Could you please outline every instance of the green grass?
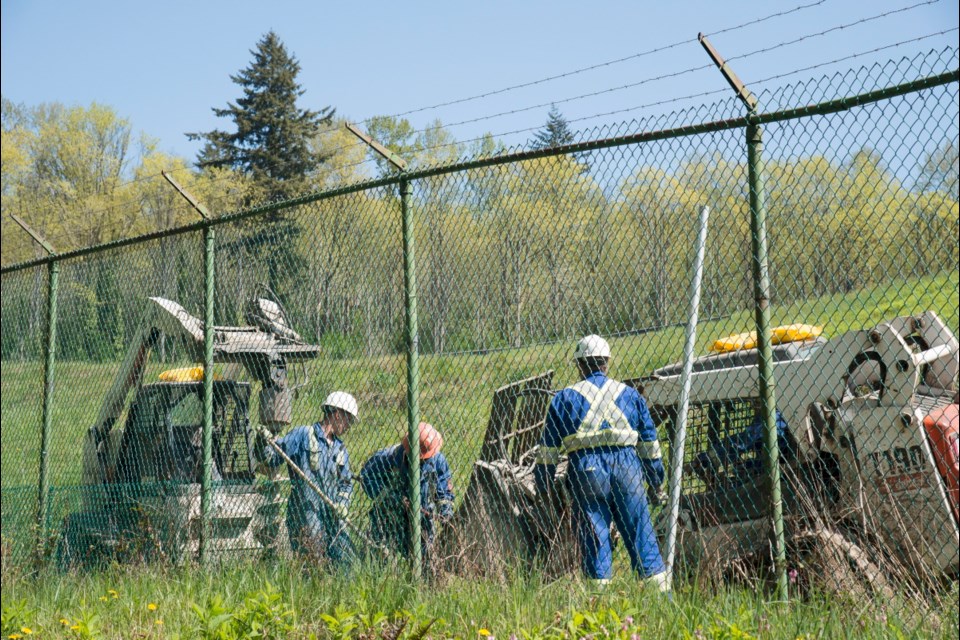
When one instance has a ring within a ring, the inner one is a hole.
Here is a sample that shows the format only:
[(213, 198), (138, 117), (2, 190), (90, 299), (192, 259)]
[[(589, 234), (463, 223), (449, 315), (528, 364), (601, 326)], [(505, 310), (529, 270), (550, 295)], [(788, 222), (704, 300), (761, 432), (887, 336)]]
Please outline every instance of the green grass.
[(93, 621), (91, 638), (196, 638), (200, 616), (219, 610), (236, 617), (238, 626), (258, 621), (276, 634), (255, 637), (380, 638), (397, 619), (409, 619), (403, 637), (414, 637), (414, 632), (433, 620), (428, 637), (483, 638), (485, 629), (494, 638), (836, 638), (957, 637), (957, 588), (945, 595), (940, 618), (919, 613), (912, 602), (866, 602), (816, 596), (780, 605), (763, 601), (749, 588), (727, 587), (707, 593), (681, 589), (670, 602), (647, 590), (630, 577), (622, 576), (598, 594), (573, 577), (547, 584), (532, 576), (518, 576), (507, 584), (458, 579), (442, 585), (414, 585), (392, 572), (361, 570), (348, 579), (318, 571), (307, 573), (291, 565), (243, 565), (205, 571), (192, 568), (171, 569), (115, 568), (98, 573), (30, 576), (4, 574), (2, 597), (6, 620), (20, 607), (24, 610), (12, 627), (4, 626), (3, 637), (24, 625), (40, 637), (82, 637), (76, 627), (82, 620)]
[[(446, 441), (444, 450), (452, 466), (455, 491), (463, 492), (487, 425), (493, 390), (515, 380), (554, 369), (554, 388), (573, 382), (575, 373), (570, 361), (571, 343), (564, 341), (482, 354), (423, 355), (420, 360), (421, 389), (419, 404), (422, 417), (442, 430)], [(316, 421), (324, 396), (333, 389), (346, 389), (358, 396), (362, 420), (346, 438), (354, 472), (375, 449), (397, 442), (406, 428), (406, 366), (404, 355), (335, 360), (321, 359), (308, 364), (310, 382), (294, 406), (294, 425)], [(885, 319), (933, 309), (955, 333), (960, 333), (960, 275), (950, 273), (933, 277), (899, 281), (882, 286), (771, 308), (773, 325), (802, 322), (822, 325), (827, 336), (872, 326)], [(3, 488), (3, 533), (8, 539), (22, 537), (35, 509), (39, 458), (42, 387), (42, 363), (6, 363), (0, 377), (0, 398), (2, 439), (0, 483)], [(82, 465), (81, 450), (84, 435), (95, 420), (101, 402), (116, 373), (117, 363), (57, 362), (52, 441), (49, 450), (54, 512), (50, 524), (54, 526), (77, 502)], [(612, 375), (622, 379), (640, 376), (681, 357), (684, 328), (674, 327), (650, 333), (612, 338)], [(696, 351), (704, 354), (709, 343), (719, 336), (750, 330), (754, 323), (752, 311), (744, 311), (726, 318), (700, 323)], [(353, 508), (356, 514), (364, 513), (368, 505), (361, 491), (356, 492)], [(160, 370), (173, 366), (153, 363), (145, 379), (154, 381)]]

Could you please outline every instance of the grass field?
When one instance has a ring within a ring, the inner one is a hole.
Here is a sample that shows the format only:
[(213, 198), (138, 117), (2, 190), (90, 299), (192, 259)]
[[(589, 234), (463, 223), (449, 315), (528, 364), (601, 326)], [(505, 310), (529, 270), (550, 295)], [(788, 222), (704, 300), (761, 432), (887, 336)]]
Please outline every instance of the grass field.
[(4, 639), (29, 628), (31, 637), (123, 638), (395, 638), (400, 621), (407, 621), (399, 637), (464, 638), (789, 638), (956, 638), (958, 625), (957, 588), (945, 596), (940, 617), (918, 610), (914, 602), (869, 602), (814, 596), (784, 604), (769, 603), (747, 588), (726, 587), (706, 593), (680, 589), (671, 602), (641, 588), (635, 580), (621, 575), (601, 593), (591, 592), (574, 577), (546, 584), (531, 576), (518, 576), (505, 585), (465, 580), (417, 587), (395, 574), (361, 570), (349, 579), (319, 572), (305, 574), (299, 567), (246, 565), (221, 570), (116, 568), (95, 574), (24, 576), (7, 572), (3, 579)]
[[(429, 633), (433, 637), (481, 637), (484, 630), (497, 637), (758, 637), (957, 637), (957, 583), (941, 608), (941, 625), (917, 615), (910, 603), (858, 602), (816, 597), (774, 607), (759, 600), (754, 589), (727, 588), (716, 592), (678, 592), (674, 603), (666, 603), (641, 592), (618, 565), (619, 581), (601, 595), (590, 595), (576, 579), (547, 584), (523, 575), (506, 585), (469, 581), (417, 588), (396, 577), (376, 572), (347, 581), (327, 575), (304, 576), (299, 570), (283, 565), (250, 565), (218, 570), (117, 568), (86, 576), (42, 573), (38, 578), (21, 576), (5, 556), (3, 581), (4, 637), (8, 637), (8, 613), (45, 637), (84, 637), (76, 627), (83, 618), (101, 631), (92, 637), (196, 637), (201, 616), (215, 617), (215, 598), (221, 596), (225, 613), (247, 621), (276, 607), (293, 628), (274, 637), (380, 637), (398, 616), (410, 618), (404, 637), (436, 618)], [(482, 354), (423, 355), (421, 359), (420, 414), (445, 432), (445, 452), (453, 466), (455, 491), (465, 487), (488, 420), (493, 390), (507, 383), (554, 369), (554, 388), (573, 382), (570, 340)], [(3, 362), (0, 376), (2, 525), (5, 548), (27, 549), (34, 536), (43, 364)], [(294, 425), (317, 419), (323, 397), (333, 389), (347, 389), (359, 397), (362, 420), (346, 439), (355, 471), (372, 451), (398, 440), (406, 422), (405, 357), (391, 356), (317, 361), (308, 367), (312, 381), (295, 405)], [(960, 333), (960, 275), (951, 273), (771, 309), (774, 325), (801, 322), (823, 325), (827, 337), (870, 326), (888, 318), (934, 309), (954, 332)], [(50, 455), (53, 511), (48, 525), (53, 529), (78, 502), (82, 441), (115, 374), (118, 363), (58, 362)], [(680, 358), (683, 338), (682, 326), (660, 331), (612, 338), (612, 376), (633, 378)], [(701, 354), (715, 337), (752, 329), (753, 312), (700, 323), (697, 352)], [(351, 509), (361, 516), (369, 504), (358, 494)], [(151, 365), (148, 380), (169, 366)], [(372, 627), (371, 635), (358, 636), (362, 626)], [(622, 629), (627, 614), (634, 620)], [(361, 625), (346, 633), (343, 626)]]

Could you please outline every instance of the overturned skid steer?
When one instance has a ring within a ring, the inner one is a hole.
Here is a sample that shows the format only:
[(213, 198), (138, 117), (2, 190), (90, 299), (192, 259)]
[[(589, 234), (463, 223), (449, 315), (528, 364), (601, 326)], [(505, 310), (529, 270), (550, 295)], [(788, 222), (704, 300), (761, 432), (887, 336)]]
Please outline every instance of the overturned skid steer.
[[(832, 339), (803, 339), (774, 347), (778, 443), (783, 479), (783, 502), (790, 552), (824, 554), (826, 546), (844, 557), (834, 569), (859, 574), (860, 579), (885, 586), (883, 573), (916, 582), (956, 577), (960, 563), (960, 535), (958, 531), (958, 426), (957, 407), (958, 341), (933, 311), (914, 317), (897, 317), (868, 330), (852, 331)], [(678, 564), (692, 570), (736, 566), (737, 559), (769, 557), (771, 491), (764, 457), (755, 348), (701, 357), (694, 361), (688, 421), (684, 489), (681, 501)], [(680, 367), (673, 364), (640, 381), (659, 432), (673, 438), (681, 390)], [(840, 575), (819, 575), (820, 584), (845, 580)]]
[[(194, 558), (198, 552), (201, 524), (202, 439), (204, 419), (202, 367), (165, 371), (155, 383), (143, 384), (151, 351), (165, 338), (179, 339), (192, 361), (203, 361), (204, 324), (173, 301), (153, 297), (137, 334), (102, 405), (96, 423), (88, 430), (83, 447), (82, 510), (66, 517), (56, 549), (60, 566), (95, 564), (110, 560), (159, 559), (176, 562)], [(282, 503), (277, 484), (254, 480), (253, 433), (250, 427), (251, 382), (215, 378), (213, 385), (212, 429), (213, 487), (211, 494), (209, 551), (211, 556), (272, 550), (287, 536), (280, 535)], [(304, 343), (287, 322), (278, 304), (261, 297), (251, 302), (247, 320), (256, 326), (214, 327), (214, 362), (240, 364), (259, 385), (259, 422), (275, 430), (290, 423), (295, 376), (288, 366), (317, 356), (320, 347)]]

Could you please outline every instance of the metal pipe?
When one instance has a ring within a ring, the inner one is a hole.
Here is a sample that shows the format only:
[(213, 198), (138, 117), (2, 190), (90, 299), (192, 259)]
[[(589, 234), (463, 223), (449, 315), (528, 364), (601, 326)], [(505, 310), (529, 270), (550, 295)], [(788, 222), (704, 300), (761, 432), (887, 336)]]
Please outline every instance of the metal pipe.
[(52, 421), (56, 340), (58, 285), (60, 262), (55, 260), (48, 264), (48, 292), (44, 375), (44, 382), (39, 472), (39, 486), (37, 520), (37, 552), (41, 555), (46, 539), (46, 531), (50, 508), (49, 501), (50, 484), (49, 473), (49, 446)]
[(212, 447), (213, 419), (213, 390), (214, 372), (213, 368), (214, 316), (215, 268), (214, 258), (215, 254), (215, 229), (209, 226), (204, 228), (205, 259), (204, 266), (204, 283), (205, 287), (204, 312), (203, 415), (202, 448), (201, 511), (201, 521), (199, 547), (199, 560), (202, 565), (209, 557), (212, 497), (213, 457)]
[(668, 529), (666, 545), (666, 564), (668, 581), (672, 585), (677, 533), (682, 480), (684, 453), (693, 363), (704, 267), (708, 224), (710, 210), (708, 206), (703, 206), (700, 211), (699, 222), (699, 229), (694, 261), (690, 292), (690, 305), (685, 333), (681, 382), (682, 386), (679, 407), (677, 413), (677, 428), (671, 448), (670, 463)]
[(769, 477), (771, 501), (771, 517), (774, 534), (774, 558), (778, 598), (785, 601), (788, 597), (787, 584), (785, 542), (777, 431), (775, 386), (769, 304), (770, 295), (765, 198), (762, 128), (755, 122), (747, 127), (748, 174), (751, 223), (756, 332), (759, 361), (759, 393), (765, 430), (765, 456)]
[(420, 483), (419, 410), (419, 344), (417, 306), (417, 297), (414, 231), (412, 212), (409, 202), (411, 191), (410, 182), (404, 178), (399, 182), (403, 233), (403, 244), (407, 337), (407, 429), (410, 448), (408, 454), (410, 517), (410, 553), (412, 573), (415, 580), (420, 580), (422, 570), (421, 525), (419, 515), (421, 507)]

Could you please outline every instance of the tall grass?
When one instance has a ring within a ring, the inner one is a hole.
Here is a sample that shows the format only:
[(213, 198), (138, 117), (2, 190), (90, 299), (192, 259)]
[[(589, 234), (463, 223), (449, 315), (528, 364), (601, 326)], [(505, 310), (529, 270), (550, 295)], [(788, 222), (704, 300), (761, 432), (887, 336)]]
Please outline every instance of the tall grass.
[(81, 637), (71, 627), (83, 620), (94, 620), (94, 638), (149, 638), (200, 637), (200, 620), (218, 607), (248, 624), (254, 600), (261, 615), (279, 617), (286, 624), (276, 637), (363, 638), (390, 637), (405, 619), (401, 637), (412, 637), (429, 623), (428, 637), (481, 638), (485, 635), (502, 638), (631, 637), (656, 638), (940, 637), (956, 639), (958, 624), (956, 584), (939, 621), (917, 615), (912, 602), (872, 602), (815, 596), (786, 604), (764, 602), (752, 589), (727, 587), (710, 594), (683, 588), (670, 601), (623, 574), (599, 593), (575, 577), (547, 583), (535, 575), (517, 575), (506, 584), (453, 580), (442, 584), (415, 586), (400, 574), (366, 566), (347, 577), (287, 564), (245, 564), (204, 571), (194, 568), (117, 567), (93, 574), (4, 575), (2, 597), (6, 613), (23, 606), (18, 623), (45, 637)]

